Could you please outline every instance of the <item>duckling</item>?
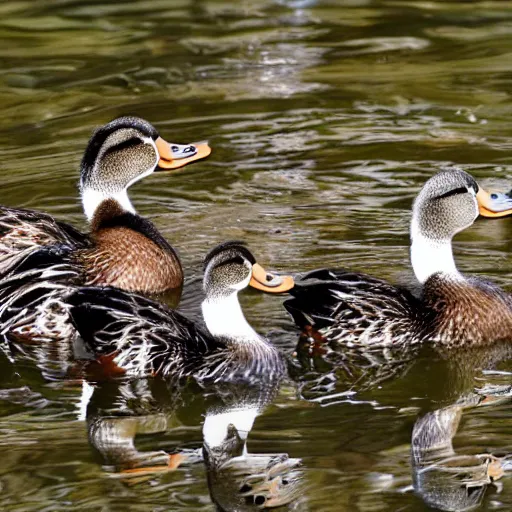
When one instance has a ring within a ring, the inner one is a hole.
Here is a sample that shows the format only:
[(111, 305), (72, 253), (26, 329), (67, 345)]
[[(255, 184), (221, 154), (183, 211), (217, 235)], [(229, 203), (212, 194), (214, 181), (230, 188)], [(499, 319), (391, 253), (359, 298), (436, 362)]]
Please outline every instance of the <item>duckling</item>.
[(491, 195), (479, 186), (469, 174), (459, 169), (442, 170), (428, 180), (414, 202), (411, 226), (411, 259), (414, 272), (422, 287), (420, 297), (413, 295), (408, 289), (394, 286), (382, 280), (360, 273), (345, 270), (321, 269), (306, 274), (290, 292), (295, 297), (285, 302), (285, 307), (299, 326), (307, 330), (312, 328), (324, 338), (351, 346), (390, 346), (411, 344), (427, 340), (446, 346), (482, 345), (496, 341), (512, 339), (512, 297), (496, 285), (480, 278), (463, 276), (456, 267), (452, 251), (452, 237), (471, 226), (479, 214), (488, 217), (497, 217), (512, 214), (512, 199), (503, 195)]
[[(36, 358), (46, 361), (52, 358), (72, 359), (69, 347), (75, 345), (74, 353), (77, 358), (76, 327), (87, 349), (82, 351), (83, 357), (97, 357), (99, 362), (112, 373), (136, 376), (159, 374), (165, 377), (194, 375), (198, 380), (233, 378), (239, 373), (250, 375), (265, 372), (282, 372), (284, 367), (280, 354), (274, 346), (255, 332), (245, 318), (238, 301), (238, 292), (249, 286), (270, 293), (279, 293), (289, 290), (293, 285), (293, 278), (273, 276), (259, 266), (251, 252), (241, 242), (228, 242), (213, 249), (206, 257), (203, 284), (205, 298), (202, 304), (202, 312), (207, 330), (175, 311), (160, 303), (114, 288), (83, 287), (72, 284), (76, 274), (74, 266), (65, 264), (55, 265), (46, 258), (41, 263), (37, 273), (33, 270), (37, 262), (28, 258), (26, 273), (22, 267), (12, 278), (0, 281), (0, 330), (12, 354), (29, 352), (37, 342)], [(38, 310), (55, 310), (61, 313), (42, 326), (38, 316)], [(39, 356), (42, 346), (48, 347), (43, 355)], [(54, 341), (60, 339), (68, 341), (61, 344)], [(56, 353), (62, 344), (62, 354)], [(43, 328), (44, 336), (37, 334)]]
[(158, 169), (163, 170), (175, 169), (208, 156), (211, 151), (207, 144), (188, 145), (170, 144), (160, 137), (156, 129), (145, 120), (134, 117), (122, 117), (112, 121), (94, 132), (88, 144), (80, 166), (80, 191), (84, 212), (90, 224), (90, 233), (82, 234), (68, 224), (57, 221), (47, 214), (28, 210), (0, 207), (0, 269), (5, 272), (9, 266), (35, 249), (51, 245), (59, 245), (67, 249), (62, 253), (81, 270), (83, 284), (90, 285), (113, 286), (142, 293), (159, 293), (182, 286), (183, 273), (179, 259), (173, 248), (159, 233), (152, 223), (137, 214), (128, 197), (127, 190), (131, 185)]

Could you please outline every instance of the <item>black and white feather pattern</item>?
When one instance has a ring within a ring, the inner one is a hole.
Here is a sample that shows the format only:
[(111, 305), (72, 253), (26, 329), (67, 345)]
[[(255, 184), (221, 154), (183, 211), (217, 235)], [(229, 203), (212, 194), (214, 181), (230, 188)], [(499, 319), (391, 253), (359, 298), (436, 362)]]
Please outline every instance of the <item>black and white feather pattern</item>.
[(90, 288), (82, 287), (72, 293), (67, 300), (72, 321), (88, 348), (96, 355), (114, 355), (113, 361), (129, 375), (137, 377), (155, 375), (176, 379), (191, 376), (200, 381), (218, 382), (231, 380), (256, 378), (264, 372), (284, 373), (284, 364), (277, 349), (265, 340), (247, 345), (240, 345), (236, 341), (214, 337), (181, 314), (164, 305), (138, 295), (128, 293), (112, 288)]
[(422, 323), (418, 315), (420, 301), (406, 289), (391, 285), (382, 280), (360, 273), (341, 270), (322, 269), (308, 273), (299, 280), (290, 292), (294, 297), (283, 304), (299, 327), (312, 326), (328, 339), (341, 342), (350, 346), (358, 346), (376, 345), (389, 346), (418, 341)]
[(12, 358), (14, 353), (20, 352), (46, 363), (46, 359), (69, 361), (72, 357), (72, 351), (75, 329), (69, 321), (68, 308), (64, 300), (76, 282), (80, 281), (81, 277), (75, 266), (70, 263), (67, 257), (72, 248), (61, 246), (52, 246), (37, 250), (22, 251), (12, 256), (0, 280), (0, 333), (2, 341), (1, 347), (8, 357)]
[(78, 248), (86, 248), (89, 244), (88, 238), (66, 223), (58, 222), (49, 215), (41, 212), (0, 206), (0, 263), (9, 257), (26, 250), (32, 250), (54, 244), (61, 244)]

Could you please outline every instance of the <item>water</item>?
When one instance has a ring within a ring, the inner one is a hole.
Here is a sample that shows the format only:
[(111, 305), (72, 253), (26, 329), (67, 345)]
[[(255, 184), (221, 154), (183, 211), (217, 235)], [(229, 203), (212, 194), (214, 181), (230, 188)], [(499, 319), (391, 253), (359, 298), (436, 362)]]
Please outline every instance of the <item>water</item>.
[[(131, 1), (111, 3), (59, 0), (36, 2), (10, 1), (0, 4), (0, 108), (1, 204), (41, 209), (79, 227), (85, 227), (76, 189), (78, 164), (92, 128), (122, 114), (136, 114), (153, 122), (167, 139), (181, 142), (208, 139), (215, 151), (209, 159), (175, 174), (153, 175), (131, 189), (132, 201), (180, 252), (189, 284), (182, 308), (193, 315), (202, 257), (216, 242), (244, 238), (263, 265), (277, 270), (302, 271), (324, 266), (345, 266), (399, 282), (409, 281), (408, 229), (411, 201), (425, 180), (443, 165), (459, 164), (485, 185), (510, 188), (511, 52), (512, 5), (502, 1), (444, 2), (347, 0), (343, 1)], [(349, 360), (337, 354), (307, 356), (299, 348), (292, 379), (282, 383), (277, 396), (257, 418), (249, 435), (249, 452), (260, 454), (284, 453), (303, 465), (285, 469), (302, 480), (290, 507), (300, 510), (422, 511), (434, 503), (445, 509), (511, 510), (512, 492), (508, 472), (493, 486), (487, 477), (498, 470), (481, 453), (505, 457), (510, 453), (511, 415), (506, 396), (512, 369), (507, 352), (451, 354), (378, 355), (374, 362)], [(15, 369), (2, 362), (0, 504), (3, 511), (109, 510), (213, 510), (205, 469), (197, 451), (203, 441), (201, 427), (207, 407), (196, 389), (177, 405), (167, 389), (155, 405), (152, 398), (127, 400), (128, 440), (135, 430), (137, 452), (188, 450), (186, 460), (174, 471), (120, 479), (118, 461), (107, 460), (94, 444), (80, 410), (81, 382), (47, 382), (34, 367), (20, 363)], [(510, 220), (480, 221), (456, 239), (456, 258), (461, 271), (487, 276), (506, 286), (510, 264)], [(246, 292), (241, 301), (251, 323), (292, 357), (299, 339), (278, 298)], [(433, 426), (440, 417), (447, 427), (434, 466), (413, 431), (419, 416), (430, 437), (440, 436)], [(120, 406), (116, 392), (96, 390), (107, 409)], [(232, 469), (219, 479), (233, 496), (237, 491)], [(506, 398), (479, 402), (499, 385)], [(421, 448), (411, 460), (411, 444)]]

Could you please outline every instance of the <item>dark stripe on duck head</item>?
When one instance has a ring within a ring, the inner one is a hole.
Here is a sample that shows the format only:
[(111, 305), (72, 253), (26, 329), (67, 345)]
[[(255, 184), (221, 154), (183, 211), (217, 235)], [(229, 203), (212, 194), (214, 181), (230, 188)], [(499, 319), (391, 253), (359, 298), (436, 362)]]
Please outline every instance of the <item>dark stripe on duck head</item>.
[(231, 252), (230, 257), (233, 258), (236, 256), (240, 256), (246, 259), (253, 265), (256, 263), (256, 259), (247, 247), (245, 241), (238, 241), (228, 241), (220, 244), (211, 250), (205, 257), (203, 266), (203, 270), (205, 270), (210, 262), (215, 258), (226, 251), (226, 253)]
[(139, 145), (143, 143), (141, 139), (137, 137), (134, 137), (119, 143), (112, 147), (107, 149), (104, 154), (103, 156), (105, 156), (109, 154), (110, 153), (120, 151), (134, 147)]
[(437, 199), (447, 198), (452, 196), (462, 194), (470, 192), (469, 191), (467, 187), (459, 187), (457, 188), (449, 191), (445, 193), (438, 196), (437, 195)]

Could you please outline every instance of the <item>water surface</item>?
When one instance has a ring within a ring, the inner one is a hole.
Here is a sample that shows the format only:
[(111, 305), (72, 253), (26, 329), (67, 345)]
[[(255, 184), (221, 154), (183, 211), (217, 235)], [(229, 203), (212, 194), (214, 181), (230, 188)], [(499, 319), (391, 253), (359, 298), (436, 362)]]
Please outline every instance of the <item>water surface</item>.
[[(512, 4), (500, 1), (445, 2), (354, 0), (227, 1), (203, 0), (101, 2), (60, 0), (33, 2), (11, 0), (0, 4), (0, 117), (1, 204), (41, 209), (79, 227), (85, 227), (76, 187), (80, 157), (93, 128), (121, 114), (135, 114), (153, 122), (165, 138), (181, 142), (208, 139), (215, 150), (210, 159), (172, 175), (154, 175), (130, 189), (137, 210), (151, 219), (180, 253), (189, 283), (198, 283), (203, 255), (217, 242), (244, 238), (263, 265), (280, 270), (302, 271), (323, 266), (344, 266), (396, 281), (409, 281), (408, 232), (411, 201), (425, 180), (444, 165), (461, 165), (485, 185), (511, 187)], [(474, 390), (509, 383), (509, 375), (481, 371), (496, 366), (503, 372), (512, 370), (505, 352), (460, 358), (423, 352), (411, 359), (349, 365), (334, 358), (296, 358), (294, 379), (284, 383), (272, 404), (257, 418), (248, 442), (251, 453), (284, 453), (302, 461), (303, 489), (292, 506), (299, 510), (426, 511), (430, 488), (443, 491), (451, 480), (445, 473), (428, 481), (412, 473), (411, 446), (414, 423), (427, 413), (463, 415), (452, 444), (456, 456), (511, 453), (512, 416), (506, 401), (475, 408)], [(203, 464), (199, 462), (134, 482), (120, 479), (90, 444), (85, 421), (79, 418), (80, 383), (47, 382), (28, 364), (13, 369), (4, 361), (2, 373), (0, 496), (3, 511), (105, 510), (213, 510)], [(511, 220), (481, 221), (456, 239), (456, 258), (461, 271), (487, 276), (504, 285), (509, 285)], [(204, 408), (185, 405), (172, 414), (163, 432), (142, 434), (136, 438), (140, 452), (201, 447)], [(278, 299), (246, 292), (242, 302), (250, 322), (292, 356), (299, 338)], [(506, 474), (495, 486), (475, 485), (465, 494), (436, 503), (452, 511), (478, 505), (481, 510), (512, 509), (511, 478)], [(185, 295), (183, 311), (195, 312), (197, 286)]]

